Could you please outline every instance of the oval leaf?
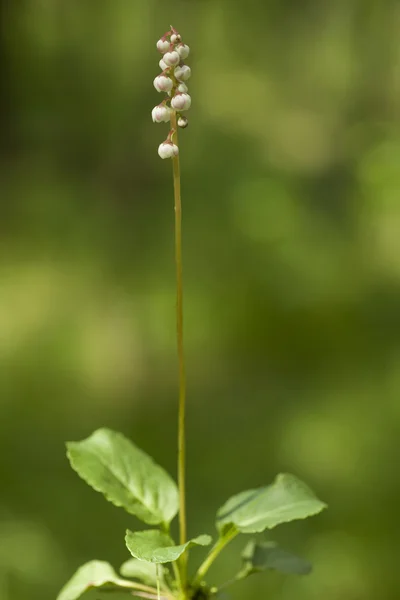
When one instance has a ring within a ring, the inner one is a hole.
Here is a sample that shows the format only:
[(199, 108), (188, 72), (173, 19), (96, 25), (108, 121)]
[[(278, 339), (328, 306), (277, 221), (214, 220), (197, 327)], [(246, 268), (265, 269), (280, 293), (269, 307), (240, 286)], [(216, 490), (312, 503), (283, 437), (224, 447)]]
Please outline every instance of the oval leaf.
[(252, 533), (261, 532), (283, 523), (299, 519), (303, 519), (321, 512), (327, 505), (319, 500), (307, 485), (292, 475), (288, 474), (280, 474), (271, 485), (264, 487), (243, 492), (230, 498), (219, 510), (217, 514), (217, 526), (222, 533), (232, 526), (242, 533)]
[(133, 556), (139, 560), (154, 563), (166, 563), (175, 561), (182, 555), (186, 548), (195, 545), (205, 546), (210, 544), (212, 540), (209, 535), (201, 535), (181, 545), (175, 545), (170, 536), (157, 530), (150, 530), (132, 533), (134, 532), (127, 530), (125, 539), (127, 547)]
[(110, 564), (106, 562), (93, 560), (85, 564), (78, 569), (71, 579), (62, 589), (56, 600), (76, 600), (91, 588), (97, 588), (106, 585), (112, 585), (121, 588), (132, 588), (131, 582), (120, 579)]
[[(134, 579), (139, 580), (145, 584), (150, 586), (157, 587), (157, 569), (156, 564), (139, 560), (135, 558), (131, 558), (122, 564), (120, 571), (123, 576)], [(159, 568), (159, 578), (161, 587), (163, 587), (164, 579), (162, 571), (162, 568)]]
[(253, 540), (246, 547), (243, 552), (242, 557), (244, 563), (242, 571), (237, 575), (240, 579), (254, 573), (266, 570), (275, 570), (282, 573), (304, 575), (311, 573), (312, 565), (307, 561), (280, 548), (276, 543), (271, 541), (258, 543)]
[(107, 500), (119, 507), (123, 507), (127, 512), (136, 516), (147, 524), (155, 525), (163, 523), (168, 524), (177, 513), (179, 506), (178, 490), (175, 483), (165, 470), (156, 464), (149, 456), (121, 434), (108, 429), (99, 429), (86, 439), (80, 442), (67, 442), (67, 454), (73, 468), (85, 481), (97, 491), (103, 493)]

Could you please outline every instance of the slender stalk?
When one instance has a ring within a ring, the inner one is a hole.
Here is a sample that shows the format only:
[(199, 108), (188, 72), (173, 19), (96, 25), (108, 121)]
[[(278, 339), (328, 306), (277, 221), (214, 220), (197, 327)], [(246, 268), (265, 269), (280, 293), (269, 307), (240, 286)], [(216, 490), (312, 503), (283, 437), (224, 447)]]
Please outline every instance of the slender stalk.
[(144, 592), (132, 592), (132, 596), (133, 596), (141, 598), (145, 598), (151, 600), (165, 600), (163, 599), (167, 597), (152, 594)]
[(176, 562), (172, 562), (172, 567), (174, 572), (176, 583), (178, 587), (178, 589), (183, 591), (183, 589), (181, 577), (181, 573), (178, 565)]
[(120, 581), (119, 584), (121, 587), (125, 587), (129, 589), (132, 589), (141, 591), (149, 593), (157, 593), (157, 589), (137, 582), (130, 582), (124, 585)]
[[(179, 370), (179, 398), (178, 421), (178, 480), (180, 503), (179, 517), (180, 543), (185, 543), (187, 538), (186, 525), (185, 469), (185, 461), (186, 457), (185, 450), (186, 384), (185, 364), (183, 338), (183, 288), (182, 265), (182, 217), (179, 155), (173, 157), (174, 204), (175, 212), (175, 253), (177, 297), (176, 311), (178, 360)], [(187, 556), (184, 552), (179, 560), (182, 587), (185, 588), (187, 579)], [(174, 132), (174, 143), (178, 146), (177, 122), (175, 110), (171, 115), (171, 125)]]
[(194, 579), (194, 584), (199, 584), (201, 583), (212, 564), (220, 553), (230, 541), (234, 539), (238, 533), (237, 529), (231, 528), (225, 535), (219, 539), (210, 551), (206, 558), (199, 568)]
[[(132, 590), (132, 594), (137, 592), (151, 594), (157, 596), (157, 589), (153, 587), (138, 583), (139, 582), (126, 582), (120, 579), (118, 582), (119, 589), (114, 587), (110, 588), (105, 587), (101, 591), (108, 592), (116, 592), (121, 591), (120, 588), (124, 588), (128, 590)], [(162, 591), (163, 595), (167, 597), (172, 597), (171, 593), (169, 593), (165, 590)]]
[(161, 600), (160, 587), (160, 565), (158, 564), (156, 564), (156, 570), (157, 588), (157, 599), (160, 600)]
[(237, 576), (216, 587), (211, 588), (211, 593), (212, 595), (216, 595), (218, 594), (223, 590), (238, 582), (241, 578)]

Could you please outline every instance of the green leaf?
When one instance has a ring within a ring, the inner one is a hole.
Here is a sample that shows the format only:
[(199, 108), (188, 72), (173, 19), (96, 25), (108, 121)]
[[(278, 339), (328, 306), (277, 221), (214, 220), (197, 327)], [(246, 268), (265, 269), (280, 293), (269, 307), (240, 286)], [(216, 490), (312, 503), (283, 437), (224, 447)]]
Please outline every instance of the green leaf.
[(156, 464), (149, 456), (121, 434), (108, 429), (99, 429), (86, 439), (80, 442), (67, 442), (67, 454), (74, 470), (91, 486), (97, 491), (103, 493), (107, 500), (119, 507), (123, 507), (128, 513), (135, 515), (147, 524), (155, 525), (163, 523), (168, 524), (177, 513), (179, 506), (178, 490), (175, 483), (165, 470)]
[(307, 485), (292, 475), (288, 474), (280, 474), (271, 485), (243, 492), (231, 497), (219, 510), (217, 514), (217, 527), (223, 533), (229, 528), (233, 526), (242, 533), (252, 533), (261, 532), (267, 529), (271, 529), (280, 524), (299, 519), (303, 519), (321, 512), (327, 505), (319, 500)]
[(151, 530), (136, 532), (127, 531), (125, 539), (127, 547), (133, 556), (140, 560), (155, 563), (165, 563), (172, 562), (178, 559), (188, 547), (195, 545), (205, 546), (210, 544), (212, 540), (209, 535), (201, 535), (181, 545), (175, 545), (170, 536), (157, 530)]
[(128, 581), (120, 579), (110, 564), (106, 562), (94, 560), (85, 564), (79, 568), (67, 584), (62, 589), (56, 600), (75, 600), (82, 596), (85, 592), (91, 588), (97, 588), (106, 585), (111, 585), (117, 588), (128, 588), (132, 589), (132, 584)]
[(311, 573), (312, 565), (307, 561), (280, 548), (276, 543), (271, 541), (263, 542), (257, 542), (253, 539), (245, 548), (242, 554), (243, 564), (243, 568), (236, 578), (241, 579), (255, 573), (267, 570), (275, 570), (282, 573), (304, 575)]
[[(122, 564), (120, 571), (123, 576), (126, 577), (139, 580), (145, 584), (150, 586), (157, 587), (157, 566), (153, 563), (145, 562), (136, 558), (131, 558)], [(162, 569), (160, 566), (159, 571), (160, 584), (163, 588), (164, 579)]]

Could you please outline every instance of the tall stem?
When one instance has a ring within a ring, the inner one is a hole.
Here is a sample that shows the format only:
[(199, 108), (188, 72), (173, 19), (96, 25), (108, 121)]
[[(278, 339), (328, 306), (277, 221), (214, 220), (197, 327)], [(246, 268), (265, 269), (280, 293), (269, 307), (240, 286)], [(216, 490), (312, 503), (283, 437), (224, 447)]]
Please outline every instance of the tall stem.
[[(187, 538), (186, 527), (185, 470), (185, 443), (186, 379), (184, 353), (183, 338), (183, 289), (182, 266), (182, 216), (181, 201), (180, 168), (179, 155), (173, 157), (174, 202), (175, 214), (175, 251), (176, 273), (177, 297), (176, 312), (177, 330), (177, 343), (179, 374), (179, 399), (178, 422), (178, 481), (180, 501), (179, 521), (180, 533), (180, 544), (185, 543)], [(185, 552), (180, 558), (180, 566), (182, 586), (186, 586), (187, 574), (187, 557)], [(171, 125), (174, 132), (174, 143), (178, 146), (178, 138), (176, 114), (174, 110), (171, 115)]]

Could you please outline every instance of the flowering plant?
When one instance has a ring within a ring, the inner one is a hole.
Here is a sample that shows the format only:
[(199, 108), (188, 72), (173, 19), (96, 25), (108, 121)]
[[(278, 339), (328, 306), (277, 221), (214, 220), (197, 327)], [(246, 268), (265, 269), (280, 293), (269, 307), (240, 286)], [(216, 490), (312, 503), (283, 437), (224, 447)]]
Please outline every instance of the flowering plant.
[[(271, 540), (251, 538), (242, 552), (242, 567), (231, 580), (221, 585), (210, 585), (205, 579), (211, 565), (228, 543), (239, 535), (260, 534), (281, 524), (315, 515), (325, 508), (325, 504), (318, 499), (308, 486), (293, 475), (281, 474), (269, 485), (241, 492), (229, 498), (216, 514), (216, 540), (193, 576), (189, 576), (187, 566), (188, 553), (191, 548), (209, 546), (212, 542), (211, 536), (204, 533), (188, 540), (186, 530), (185, 472), (185, 431), (186, 385), (183, 338), (183, 305), (180, 172), (177, 127), (187, 127), (187, 117), (181, 114), (190, 108), (191, 100), (186, 83), (190, 75), (190, 67), (183, 63), (190, 51), (178, 32), (172, 27), (157, 43), (157, 48), (162, 55), (160, 62), (161, 74), (154, 79), (155, 90), (166, 94), (165, 99), (151, 111), (155, 123), (170, 122), (171, 128), (166, 139), (159, 147), (158, 152), (161, 158), (172, 158), (173, 164), (177, 298), (177, 342), (179, 373), (178, 444), (178, 486), (165, 470), (154, 462), (152, 458), (120, 433), (104, 428), (96, 431), (84, 441), (67, 443), (67, 454), (73, 469), (95, 490), (102, 493), (106, 499), (148, 525), (150, 529), (126, 532), (125, 543), (130, 556), (119, 569), (120, 576), (109, 563), (97, 560), (91, 561), (83, 565), (61, 591), (57, 600), (76, 600), (91, 588), (102, 588), (108, 591), (119, 591), (128, 595), (156, 600), (207, 600), (229, 585), (254, 573), (273, 569), (285, 573), (306, 574), (312, 569), (308, 562), (280, 548)], [(169, 527), (175, 515), (179, 515), (179, 542), (174, 541)]]

